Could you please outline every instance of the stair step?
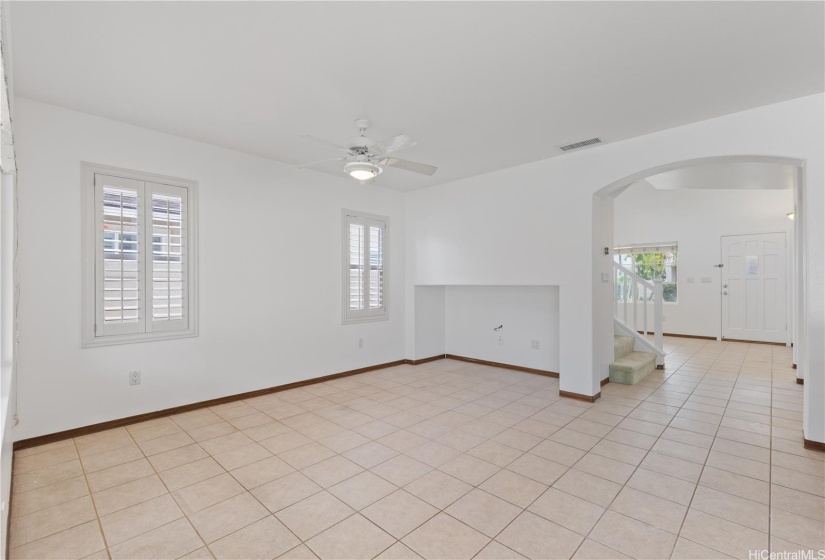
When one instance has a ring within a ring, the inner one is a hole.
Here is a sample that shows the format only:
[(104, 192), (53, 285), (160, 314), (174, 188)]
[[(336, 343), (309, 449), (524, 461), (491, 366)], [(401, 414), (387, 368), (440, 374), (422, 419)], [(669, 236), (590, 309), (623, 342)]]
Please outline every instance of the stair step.
[(609, 379), (611, 383), (629, 384), (633, 384), (637, 383), (655, 369), (656, 365), (656, 355), (651, 353), (643, 352), (631, 352), (627, 354), (611, 363), (609, 369), (610, 374)]
[(614, 360), (620, 359), (633, 352), (635, 342), (633, 338), (634, 337), (614, 335)]

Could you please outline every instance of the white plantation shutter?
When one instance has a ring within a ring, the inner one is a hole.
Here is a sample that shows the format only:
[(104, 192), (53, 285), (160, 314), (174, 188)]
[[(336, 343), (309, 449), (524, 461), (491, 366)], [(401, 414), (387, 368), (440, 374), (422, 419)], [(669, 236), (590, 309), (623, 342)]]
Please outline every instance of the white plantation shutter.
[(143, 183), (135, 180), (95, 174), (96, 240), (96, 335), (101, 336), (143, 332), (145, 328), (144, 299), (144, 261), (142, 253), (144, 243), (141, 219), (143, 204)]
[[(195, 182), (180, 180), (174, 185), (150, 181), (161, 176), (84, 164), (84, 318), (84, 345), (111, 344), (197, 335), (196, 250), (196, 215), (197, 191)], [(97, 172), (102, 171), (123, 172), (125, 176)]]
[(384, 273), (383, 264), (383, 253), (384, 225), (371, 221), (369, 225), (369, 309), (382, 309), (384, 305), (383, 290)]
[(350, 214), (345, 212), (345, 243), (344, 298), (345, 302), (344, 321), (374, 320), (386, 318), (387, 314), (385, 299), (386, 274), (385, 270), (387, 229), (386, 220), (379, 217)]
[(151, 218), (146, 220), (146, 242), (147, 265), (151, 271), (146, 283), (151, 282), (151, 319), (146, 326), (149, 332), (187, 329), (187, 269), (186, 232), (188, 215), (186, 189), (178, 187), (146, 182), (146, 208), (151, 210)]
[(349, 235), (349, 270), (348, 274), (349, 282), (349, 310), (363, 310), (365, 301), (365, 260), (366, 238), (365, 232), (366, 226), (365, 221), (357, 218), (352, 218), (348, 225)]

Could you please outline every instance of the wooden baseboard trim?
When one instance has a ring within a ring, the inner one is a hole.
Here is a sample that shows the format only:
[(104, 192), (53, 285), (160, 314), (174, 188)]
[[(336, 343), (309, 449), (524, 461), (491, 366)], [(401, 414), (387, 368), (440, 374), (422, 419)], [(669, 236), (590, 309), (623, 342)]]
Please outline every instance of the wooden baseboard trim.
[(445, 354), (440, 354), (432, 357), (415, 360), (411, 360), (409, 359), (405, 360), (405, 363), (411, 365), (420, 365), (426, 363), (443, 359), (446, 359), (447, 355)]
[(656, 366), (656, 369), (663, 370), (664, 368), (664, 364), (661, 364)]
[[(664, 332), (663, 336), (673, 337), (694, 339), (709, 340), (717, 340), (715, 336), (693, 335), (672, 333), (668, 333)], [(645, 333), (642, 331), (637, 331), (638, 333), (643, 335)], [(652, 334), (651, 332), (647, 334)]]
[(793, 363), (792, 366), (793, 369), (797, 369), (797, 364), (795, 363)]
[(786, 343), (778, 342), (780, 343), (774, 342), (769, 342), (757, 341), (741, 339), (734, 339), (722, 338), (722, 342), (731, 342), (744, 343), (765, 345), (786, 346)]
[(332, 380), (405, 364), (407, 360), (402, 359), (391, 362), (356, 369), (253, 391), (212, 399), (118, 419), (35, 437), (20, 440), (13, 443), (13, 451), (46, 444), (146, 421), (158, 418), (231, 402), (239, 400), (247, 399)]
[(672, 337), (694, 339), (703, 340), (716, 341), (717, 337), (713, 336), (695, 335), (682, 334), (672, 333), (663, 333), (663, 336), (667, 336)]
[(610, 382), (609, 377), (601, 380), (600, 385), (601, 386), (603, 387), (604, 386)]
[(449, 359), (489, 366), (524, 372), (554, 378), (559, 378), (559, 373), (551, 371), (508, 364), (460, 356), (450, 354), (446, 354), (445, 357)]
[(163, 417), (227, 403), (256, 397), (373, 371), (405, 364), (418, 365), (446, 358), (519, 371), (556, 378), (560, 375), (555, 372), (452, 355), (444, 354), (418, 360), (404, 359), (342, 372), (262, 389), (193, 403), (76, 428), (17, 441), (13, 443), (13, 450), (18, 450), (82, 436)]
[(591, 396), (560, 390), (558, 394), (562, 397), (588, 402), (592, 403), (597, 401), (601, 396), (601, 392), (599, 392), (595, 395)]
[[(717, 337), (713, 336), (695, 335), (672, 333), (664, 332), (662, 336), (671, 337), (716, 341)], [(739, 339), (732, 339), (722, 338), (722, 342), (737, 342), (755, 344), (786, 346), (786, 343), (780, 342), (768, 342)], [(641, 331), (636, 331), (640, 334), (645, 334)]]
[(803, 435), (804, 448), (807, 449), (820, 452), (825, 452), (825, 442), (820, 442), (812, 440), (804, 439)]
[(796, 378), (796, 383), (802, 385), (804, 385), (804, 378)]

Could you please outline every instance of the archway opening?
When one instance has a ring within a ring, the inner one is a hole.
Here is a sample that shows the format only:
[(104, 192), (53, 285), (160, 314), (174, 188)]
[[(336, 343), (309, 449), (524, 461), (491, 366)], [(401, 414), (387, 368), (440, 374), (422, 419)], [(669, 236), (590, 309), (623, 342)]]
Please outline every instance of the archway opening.
[[(634, 268), (630, 272), (650, 271), (645, 267), (648, 260), (663, 266), (653, 273), (660, 275), (668, 290), (662, 299), (678, 300), (677, 290), (681, 288), (686, 296), (690, 289), (707, 294), (717, 290), (718, 311), (704, 319), (706, 324), (719, 325), (713, 335), (706, 330), (704, 335), (721, 341), (724, 334), (722, 323), (722, 268), (686, 272), (680, 269), (678, 277), (675, 258), (680, 236), (676, 231), (703, 232), (707, 238), (709, 230), (731, 234), (758, 233), (743, 227), (724, 228), (724, 211), (709, 212), (705, 222), (714, 214), (714, 229), (703, 222), (697, 206), (690, 217), (687, 208), (666, 208), (670, 221), (682, 222), (676, 225), (662, 220), (663, 216), (652, 216), (636, 229), (627, 227), (627, 215), (617, 216), (617, 208), (627, 210), (627, 201), (644, 199), (646, 188), (649, 199), (645, 212), (655, 212), (656, 202), (694, 200), (706, 193), (721, 200), (746, 200), (749, 193), (766, 200), (782, 200), (773, 211), (777, 215), (770, 230), (786, 229), (788, 234), (786, 267), (788, 280), (787, 315), (787, 337), (781, 342), (793, 345), (793, 363), (798, 365), (797, 355), (805, 345), (804, 310), (804, 160), (781, 157), (742, 155), (680, 161), (640, 171), (605, 186), (593, 196), (593, 239), (595, 249), (593, 257), (594, 278), (601, 279), (593, 285), (593, 357), (594, 369), (604, 382), (609, 378), (610, 366), (614, 359), (613, 340), (622, 317), (616, 300), (631, 299), (630, 308), (637, 318), (642, 314), (647, 321), (643, 328), (638, 320), (628, 330), (654, 332), (655, 317), (650, 317), (653, 305), (640, 312), (642, 301), (650, 297), (643, 287), (635, 292), (617, 288), (616, 249), (623, 244), (623, 259), (631, 263), (640, 262), (640, 270)], [(708, 267), (721, 265), (721, 245), (715, 254), (709, 254), (705, 238), (705, 263)], [(660, 227), (662, 234), (656, 234), (656, 222), (682, 227)], [(645, 213), (636, 211), (634, 218), (645, 219)], [(796, 373), (800, 380), (806, 374), (801, 367)], [(628, 317), (628, 304), (624, 300), (624, 317)], [(660, 323), (657, 330), (667, 332), (667, 328)], [(636, 349), (646, 350), (637, 341)], [(765, 189), (774, 193), (763, 196)], [(748, 214), (746, 207), (739, 214)]]

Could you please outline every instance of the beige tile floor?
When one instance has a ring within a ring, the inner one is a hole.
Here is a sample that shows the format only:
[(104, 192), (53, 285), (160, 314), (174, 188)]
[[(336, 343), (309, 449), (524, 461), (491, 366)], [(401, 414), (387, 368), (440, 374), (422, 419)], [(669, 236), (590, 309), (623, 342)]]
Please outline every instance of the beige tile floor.
[(446, 360), (419, 366), (402, 366), (183, 414), (17, 452), (10, 541), (12, 558), (482, 558), (747, 558), (749, 550), (793, 551), (825, 548), (825, 454), (803, 450), (801, 435), (802, 391), (790, 366), (790, 351), (785, 347), (675, 339), (667, 339), (667, 367), (634, 386), (606, 385), (595, 405), (558, 397), (558, 380), (512, 371)]

